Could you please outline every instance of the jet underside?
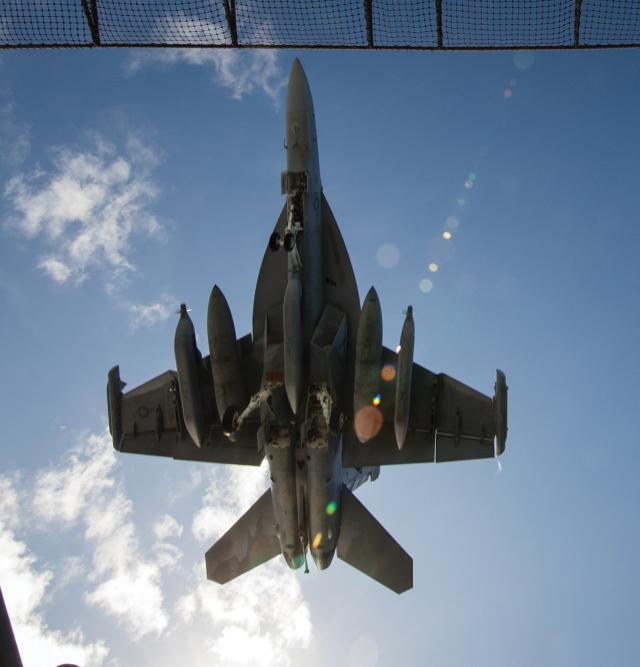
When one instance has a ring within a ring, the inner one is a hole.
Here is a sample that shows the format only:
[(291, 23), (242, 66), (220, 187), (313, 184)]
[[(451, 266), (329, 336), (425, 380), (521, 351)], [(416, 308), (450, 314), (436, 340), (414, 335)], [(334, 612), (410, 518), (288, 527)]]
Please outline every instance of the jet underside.
[(377, 479), (381, 465), (489, 458), (504, 452), (507, 424), (506, 376), (498, 370), (493, 399), (443, 374), (437, 375), (413, 362), (414, 334), (412, 308), (408, 308), (397, 354), (382, 346), (382, 320), (379, 299), (372, 287), (361, 306), (355, 278), (345, 245), (321, 186), (314, 111), (308, 81), (297, 59), (290, 74), (286, 115), (287, 170), (281, 176), (281, 190), (287, 199), (267, 245), (255, 291), (251, 334), (238, 339), (227, 301), (217, 285), (212, 290), (207, 317), (209, 356), (203, 357), (196, 345), (194, 327), (183, 304), (175, 335), (176, 371), (168, 371), (125, 394), (117, 366), (109, 371), (108, 392), (109, 422), (115, 448), (124, 452), (148, 454), (188, 460), (247, 465), (268, 461), (271, 486), (206, 554), (207, 577), (222, 584), (281, 553), (291, 569), (305, 565), (308, 551), (319, 569), (326, 569), (335, 555), (398, 593), (413, 587), (413, 561), (352, 493), (364, 481)]

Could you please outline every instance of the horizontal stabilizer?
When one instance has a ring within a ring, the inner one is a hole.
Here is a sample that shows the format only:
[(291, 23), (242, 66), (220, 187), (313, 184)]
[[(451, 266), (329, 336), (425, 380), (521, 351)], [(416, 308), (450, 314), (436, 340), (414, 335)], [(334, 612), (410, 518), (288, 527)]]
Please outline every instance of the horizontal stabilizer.
[(271, 490), (269, 489), (263, 495), (205, 554), (207, 578), (220, 584), (224, 584), (255, 567), (266, 562), (281, 553), (280, 545), (275, 532)]
[(413, 560), (347, 487), (343, 487), (342, 496), (342, 515), (340, 533), (337, 545), (337, 554), (339, 558), (397, 593), (401, 593), (413, 587)]

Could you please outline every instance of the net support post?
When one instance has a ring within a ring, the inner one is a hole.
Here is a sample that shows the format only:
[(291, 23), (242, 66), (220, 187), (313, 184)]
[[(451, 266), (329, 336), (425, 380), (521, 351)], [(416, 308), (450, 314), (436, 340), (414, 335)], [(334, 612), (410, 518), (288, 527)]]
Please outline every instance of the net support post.
[(582, 0), (575, 0), (575, 12), (574, 35), (573, 45), (576, 49), (580, 44), (580, 30), (581, 14), (581, 10)]
[(93, 46), (101, 46), (98, 17), (97, 0), (81, 0), (81, 2), (87, 23), (91, 34)]
[(437, 25), (437, 48), (442, 50), (443, 46), (443, 39), (442, 16), (442, 0), (435, 0), (436, 23)]
[(372, 11), (373, 0), (364, 0), (364, 7), (366, 24), (367, 38), (367, 44), (369, 48), (372, 48), (374, 45), (373, 22)]
[(235, 0), (224, 0), (224, 9), (231, 39), (231, 45), (237, 48), (238, 44), (237, 23), (236, 18), (236, 13)]

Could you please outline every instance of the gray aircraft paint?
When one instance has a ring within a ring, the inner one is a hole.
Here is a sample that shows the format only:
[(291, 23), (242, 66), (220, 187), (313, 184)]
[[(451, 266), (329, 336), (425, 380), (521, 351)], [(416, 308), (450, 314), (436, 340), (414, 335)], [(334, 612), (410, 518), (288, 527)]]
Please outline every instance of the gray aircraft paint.
[(400, 349), (398, 353), (398, 363), (396, 383), (396, 389), (394, 423), (396, 442), (399, 449), (403, 448), (409, 426), (409, 410), (411, 403), (411, 383), (412, 377), (415, 331), (412, 306), (408, 306), (407, 311), (400, 338)]
[[(196, 345), (193, 325), (183, 304), (175, 333), (176, 372), (168, 371), (124, 394), (118, 366), (109, 371), (107, 392), (110, 430), (117, 450), (189, 460), (254, 465), (267, 458), (271, 487), (206, 554), (207, 577), (222, 584), (281, 553), (291, 569), (305, 564), (308, 551), (319, 569), (328, 567), (334, 554), (399, 594), (413, 585), (413, 560), (351, 493), (363, 482), (377, 479), (380, 465), (487, 458), (505, 451), (507, 392), (505, 376), (498, 370), (493, 399), (443, 374), (435, 374), (413, 362), (414, 326), (410, 307), (404, 324), (399, 355), (382, 346), (382, 316), (376, 291), (370, 289), (361, 312), (356, 281), (344, 242), (321, 186), (314, 111), (308, 82), (298, 59), (291, 69), (287, 101), (285, 136), (287, 171), (282, 174), (282, 194), (287, 196), (263, 258), (254, 295), (252, 334), (236, 340), (231, 312), (221, 291), (215, 286), (209, 302), (208, 325), (210, 356), (202, 357)], [(363, 410), (375, 427), (362, 443), (354, 428)], [(232, 425), (223, 417), (233, 408)], [(382, 368), (394, 371), (380, 379)]]

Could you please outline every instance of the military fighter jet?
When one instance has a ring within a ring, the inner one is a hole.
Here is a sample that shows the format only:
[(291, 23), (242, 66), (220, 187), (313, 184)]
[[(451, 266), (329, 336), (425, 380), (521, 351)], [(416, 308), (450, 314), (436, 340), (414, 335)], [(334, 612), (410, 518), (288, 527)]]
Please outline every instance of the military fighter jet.
[(414, 322), (409, 305), (396, 352), (383, 346), (381, 307), (375, 290), (371, 287), (361, 306), (352, 266), (341, 235), (321, 185), (314, 109), (306, 74), (296, 58), (289, 77), (286, 110), (286, 171), (281, 174), (281, 192), (287, 199), (266, 247), (255, 290), (251, 334), (237, 339), (230, 308), (220, 289), (214, 285), (206, 314), (210, 355), (202, 358), (186, 306), (182, 305), (175, 335), (176, 371), (170, 370), (125, 394), (117, 365), (109, 372), (107, 389), (110, 431), (117, 451), (164, 456), (177, 459), (257, 466), (267, 458), (272, 486), (206, 553), (207, 578), (222, 584), (281, 554), (292, 569), (306, 565), (307, 550), (320, 570), (327, 568), (335, 555), (399, 594), (413, 586), (413, 561), (352, 493), (363, 482), (376, 479), (382, 465), (452, 461), (493, 457), (504, 452), (507, 430), (507, 389), (505, 375), (498, 369), (493, 399), (444, 374), (435, 374), (414, 362)]

